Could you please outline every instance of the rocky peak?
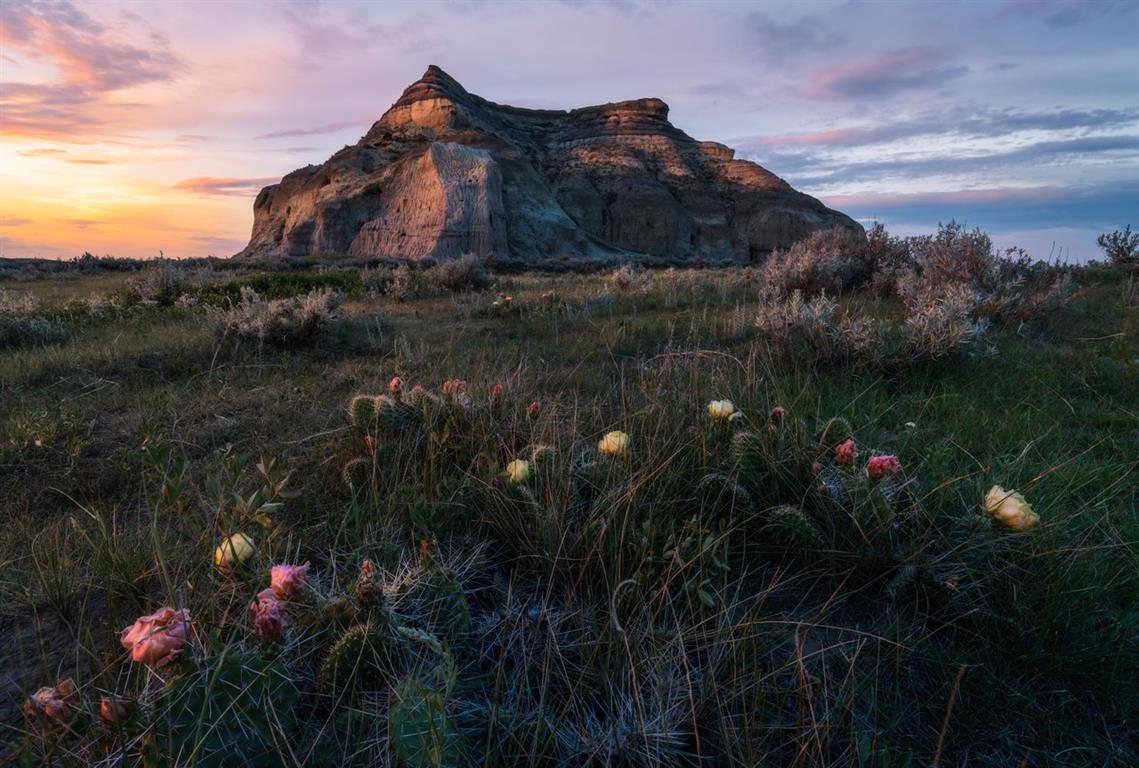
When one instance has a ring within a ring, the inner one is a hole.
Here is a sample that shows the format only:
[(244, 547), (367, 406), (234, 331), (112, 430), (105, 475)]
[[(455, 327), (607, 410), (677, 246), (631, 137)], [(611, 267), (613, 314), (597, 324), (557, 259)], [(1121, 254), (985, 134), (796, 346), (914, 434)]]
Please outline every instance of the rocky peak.
[(733, 149), (718, 143), (696, 141), (668, 122), (669, 106), (660, 98), (644, 98), (566, 110), (538, 110), (498, 104), (471, 93), (438, 66), (430, 65), (420, 79), (409, 86), (357, 145), (339, 151), (323, 165), (299, 169), (261, 192), (256, 201), (253, 234), (243, 254), (295, 256), (344, 253), (399, 259), (440, 259), (466, 252), (535, 264), (586, 259), (611, 261), (648, 255), (673, 261), (753, 261), (822, 227), (839, 226), (861, 230), (851, 219), (796, 191), (760, 165), (735, 158)]

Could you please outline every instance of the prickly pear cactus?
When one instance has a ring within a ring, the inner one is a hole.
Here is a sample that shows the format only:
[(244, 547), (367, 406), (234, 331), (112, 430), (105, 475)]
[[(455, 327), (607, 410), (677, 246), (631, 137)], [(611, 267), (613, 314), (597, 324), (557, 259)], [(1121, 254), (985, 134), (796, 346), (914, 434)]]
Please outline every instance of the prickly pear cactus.
[(408, 655), (407, 642), (398, 634), (396, 622), (386, 611), (375, 612), (369, 621), (351, 626), (342, 633), (329, 649), (319, 671), (321, 683), (338, 698), (361, 688), (375, 687), (396, 679), (406, 666)]
[(348, 409), (349, 422), (356, 431), (365, 431), (375, 425), (376, 415), (375, 396), (359, 394), (351, 398)]
[(770, 469), (771, 460), (766, 439), (758, 433), (744, 430), (736, 433), (732, 438), (731, 453), (733, 461), (742, 478), (757, 487), (762, 487)]
[(371, 479), (374, 463), (371, 458), (357, 457), (346, 462), (342, 469), (341, 476), (342, 481), (349, 489), (356, 490), (367, 487)]
[(526, 452), (534, 471), (540, 474), (546, 474), (555, 470), (558, 463), (558, 457), (557, 452), (554, 447), (546, 444), (533, 444), (528, 447)]
[(425, 408), (436, 404), (440, 401), (436, 395), (420, 385), (416, 385), (410, 392), (407, 398), (411, 404), (422, 411)]
[(749, 491), (729, 473), (713, 473), (704, 476), (697, 485), (695, 492), (695, 499), (702, 513), (712, 519), (745, 519), (753, 514), (755, 510), (754, 501)]
[(228, 654), (207, 662), (191, 674), (179, 679), (171, 688), (167, 698), (165, 716), (158, 719), (165, 755), (170, 765), (192, 765), (220, 768), (238, 763), (251, 766), (278, 766), (281, 759), (274, 745), (292, 736), (299, 704), (299, 692), (287, 669), (277, 661), (267, 661), (253, 654)]
[(826, 422), (820, 431), (818, 440), (820, 447), (827, 448), (831, 448), (854, 436), (854, 432), (848, 420), (842, 417), (833, 417)]
[(353, 623), (356, 619), (358, 611), (356, 605), (346, 597), (333, 597), (333, 598), (319, 602), (315, 616), (316, 622), (326, 625), (338, 625), (342, 627)]
[(411, 403), (400, 400), (394, 400), (387, 396), (378, 396), (375, 401), (378, 427), (381, 434), (393, 439), (415, 436), (422, 425), (422, 417), (419, 410)]
[(413, 595), (428, 631), (444, 640), (449, 648), (456, 649), (465, 643), (469, 635), (471, 624), (470, 608), (463, 589), (447, 571), (438, 565), (432, 564), (428, 573), (416, 584)]
[(447, 698), (445, 692), (437, 690), (415, 679), (410, 679), (394, 690), (388, 716), (389, 742), (400, 763), (408, 768), (448, 768), (459, 765), (461, 760), (461, 737), (447, 711)]
[(785, 504), (772, 510), (767, 515), (765, 531), (772, 542), (788, 549), (807, 549), (821, 544), (822, 536), (818, 529), (799, 508)]

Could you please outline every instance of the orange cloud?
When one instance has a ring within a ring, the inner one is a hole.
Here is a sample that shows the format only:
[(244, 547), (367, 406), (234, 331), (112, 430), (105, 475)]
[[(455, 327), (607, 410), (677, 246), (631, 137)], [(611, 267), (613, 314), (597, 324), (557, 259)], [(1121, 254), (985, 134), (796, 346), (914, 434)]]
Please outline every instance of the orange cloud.
[(68, 2), (37, 4), (5, 4), (0, 20), (0, 45), (29, 61), (46, 63), (54, 72), (55, 78), (42, 78), (35, 82), (5, 82), (0, 92), (0, 109), (4, 116), (0, 131), (5, 136), (50, 137), (76, 141), (77, 126), (81, 125), (87, 135), (105, 126), (105, 108), (113, 105), (107, 95), (129, 88), (172, 79), (181, 65), (163, 36), (152, 32), (146, 39), (146, 46), (126, 41), (118, 30), (114, 30)]
[(240, 196), (248, 197), (257, 193), (265, 186), (279, 182), (279, 177), (236, 178), (224, 177), (196, 177), (179, 181), (173, 189), (192, 192), (201, 195)]

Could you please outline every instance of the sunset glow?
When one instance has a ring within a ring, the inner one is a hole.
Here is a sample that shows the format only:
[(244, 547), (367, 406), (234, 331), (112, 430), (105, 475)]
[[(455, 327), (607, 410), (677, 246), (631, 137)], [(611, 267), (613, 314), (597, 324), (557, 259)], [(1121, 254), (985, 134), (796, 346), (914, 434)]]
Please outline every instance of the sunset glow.
[(1001, 244), (1018, 242), (1044, 258), (1053, 248), (1078, 260), (1096, 256), (1094, 234), (1122, 226), (1139, 205), (1139, 61), (1131, 38), (1136, 4), (1023, 2), (950, 5), (584, 2), (495, 5), (471, 2), (379, 5), (346, 2), (222, 3), (5, 3), (0, 13), (0, 256), (69, 258), (86, 251), (133, 257), (231, 255), (248, 240), (256, 190), (301, 165), (322, 162), (339, 147), (355, 142), (429, 63), (439, 63), (472, 91), (506, 104), (565, 108), (650, 95), (669, 102), (673, 122), (696, 137), (727, 143), (802, 189), (866, 222), (877, 217), (904, 235), (955, 217), (990, 230)]

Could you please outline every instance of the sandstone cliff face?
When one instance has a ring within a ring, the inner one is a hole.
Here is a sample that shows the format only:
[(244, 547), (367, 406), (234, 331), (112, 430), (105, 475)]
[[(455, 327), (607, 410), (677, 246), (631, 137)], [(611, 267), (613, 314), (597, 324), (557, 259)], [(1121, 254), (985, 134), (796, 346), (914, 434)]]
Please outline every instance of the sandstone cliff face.
[(527, 263), (574, 260), (613, 260), (644, 255), (676, 259), (747, 262), (788, 246), (815, 230), (836, 225), (862, 231), (852, 219), (791, 188), (787, 183), (754, 163), (735, 159), (733, 150), (718, 143), (695, 141), (668, 122), (668, 106), (658, 99), (643, 99), (565, 111), (524, 109), (495, 104), (471, 93), (434, 65), (380, 119), (357, 144), (339, 151), (322, 165), (301, 168), (261, 191), (254, 204), (255, 219), (250, 243), (238, 256), (272, 257), (347, 254), (385, 258), (442, 260), (465, 253)]

